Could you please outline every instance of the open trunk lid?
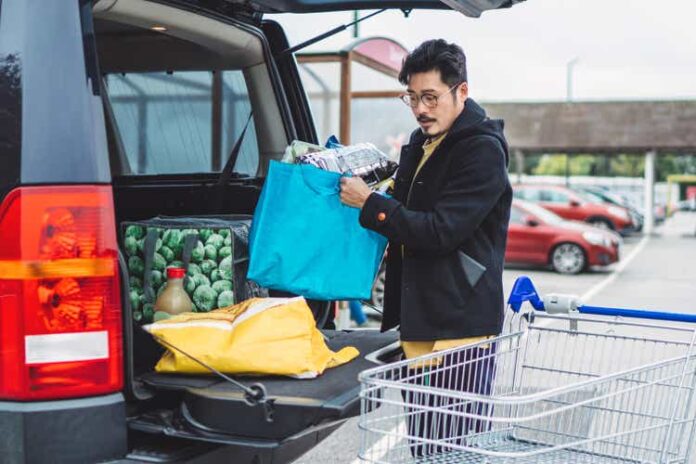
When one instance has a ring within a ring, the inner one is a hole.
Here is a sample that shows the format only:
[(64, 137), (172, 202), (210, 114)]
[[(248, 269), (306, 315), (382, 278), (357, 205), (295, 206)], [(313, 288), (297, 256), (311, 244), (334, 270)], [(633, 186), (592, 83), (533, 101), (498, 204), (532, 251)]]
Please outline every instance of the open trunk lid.
[(262, 13), (310, 13), (349, 10), (378, 9), (392, 8), (397, 9), (454, 9), (470, 17), (479, 17), (484, 11), (501, 8), (508, 8), (525, 0), (397, 0), (320, 0), (255, 0), (244, 3)]

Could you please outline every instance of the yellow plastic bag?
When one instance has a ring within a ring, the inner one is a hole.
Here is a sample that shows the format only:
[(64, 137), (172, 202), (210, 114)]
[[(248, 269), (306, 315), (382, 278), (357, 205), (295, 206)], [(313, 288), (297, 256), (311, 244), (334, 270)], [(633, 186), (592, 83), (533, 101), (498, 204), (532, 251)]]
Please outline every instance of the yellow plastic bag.
[[(304, 298), (293, 298), (254, 298), (229, 307), (222, 308), (206, 313), (185, 313), (144, 326), (149, 333), (223, 373), (232, 374), (283, 375), (304, 378), (314, 378), (326, 369), (346, 363), (358, 356), (359, 352), (353, 347), (346, 347), (335, 353), (327, 347), (320, 331), (316, 328), (314, 318)], [(209, 370), (185, 355), (160, 342), (167, 350), (155, 367), (156, 372), (165, 373), (210, 374)]]

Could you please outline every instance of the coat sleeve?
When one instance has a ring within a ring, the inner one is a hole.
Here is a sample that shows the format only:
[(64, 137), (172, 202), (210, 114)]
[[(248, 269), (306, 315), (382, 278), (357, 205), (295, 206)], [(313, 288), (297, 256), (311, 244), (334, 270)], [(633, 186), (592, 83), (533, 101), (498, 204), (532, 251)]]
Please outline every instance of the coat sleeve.
[(432, 211), (423, 212), (409, 210), (399, 201), (374, 193), (368, 198), (361, 211), (360, 222), (362, 226), (377, 232), (415, 252), (427, 252), (441, 254), (454, 250), (464, 241), (468, 239), (492, 210), (504, 192), (508, 183), (506, 156), (499, 140), (488, 136), (460, 142), (451, 149), (456, 151), (467, 150), (466, 156), (460, 156), (455, 152), (449, 175), (443, 187)]

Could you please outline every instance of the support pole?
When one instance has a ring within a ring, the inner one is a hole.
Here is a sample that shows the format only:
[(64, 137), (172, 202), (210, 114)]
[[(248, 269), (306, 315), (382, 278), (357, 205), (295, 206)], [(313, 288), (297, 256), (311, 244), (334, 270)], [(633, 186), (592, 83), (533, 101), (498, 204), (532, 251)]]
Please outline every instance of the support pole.
[(522, 182), (522, 178), (524, 170), (524, 152), (518, 148), (514, 153), (515, 158), (516, 178), (516, 183), (521, 184)]
[(654, 195), (655, 173), (655, 168), (656, 150), (651, 150), (645, 153), (644, 196), (644, 224), (643, 229), (645, 234), (648, 235), (652, 234), (654, 229)]
[(340, 95), (340, 116), (339, 120), (340, 128), (340, 142), (345, 145), (350, 145), (351, 120), (351, 90), (352, 86), (351, 81), (351, 75), (352, 53), (350, 52), (342, 59), (341, 66)]

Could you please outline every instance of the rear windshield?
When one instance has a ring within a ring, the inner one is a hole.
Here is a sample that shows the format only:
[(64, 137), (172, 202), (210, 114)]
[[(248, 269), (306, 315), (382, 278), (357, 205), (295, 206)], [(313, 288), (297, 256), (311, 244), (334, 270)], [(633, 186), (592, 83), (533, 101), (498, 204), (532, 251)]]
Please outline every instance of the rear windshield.
[[(233, 146), (245, 127), (251, 111), (251, 105), (243, 72), (238, 70), (217, 71), (220, 78), (213, 71), (185, 71), (111, 74), (106, 76), (106, 84), (115, 120), (132, 175), (180, 174), (218, 172), (225, 166)], [(234, 172), (248, 176), (255, 176), (258, 168), (259, 154), (256, 132), (252, 118), (235, 164)]]
[(0, 199), (18, 182), (19, 174), (21, 142), (21, 94), (20, 77), (21, 65), (18, 41), (14, 39), (19, 32), (17, 27), (18, 21), (8, 21), (12, 17), (3, 14), (3, 7), (2, 0), (0, 0)]

